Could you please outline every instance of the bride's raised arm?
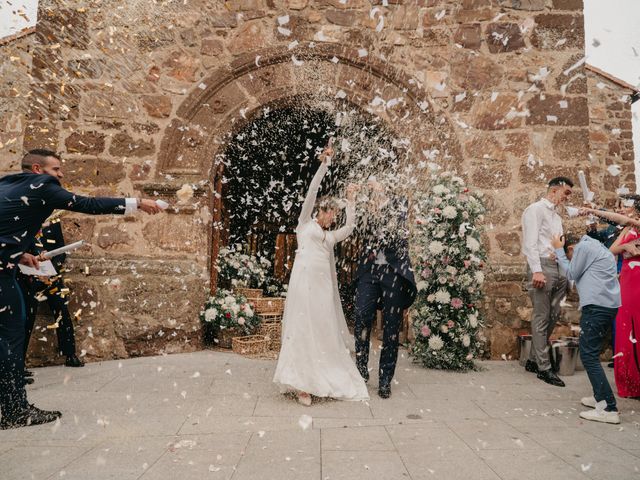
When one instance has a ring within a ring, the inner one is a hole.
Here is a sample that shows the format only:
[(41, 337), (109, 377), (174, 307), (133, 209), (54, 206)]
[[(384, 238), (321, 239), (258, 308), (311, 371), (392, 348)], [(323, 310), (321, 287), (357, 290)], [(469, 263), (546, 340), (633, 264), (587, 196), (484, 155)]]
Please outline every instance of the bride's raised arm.
[(302, 209), (298, 219), (298, 226), (313, 220), (311, 217), (316, 200), (318, 191), (322, 180), (328, 169), (329, 160), (332, 153), (332, 149), (325, 149), (320, 157), (321, 164), (315, 174), (309, 186), (309, 188), (302, 206)]
[(331, 232), (333, 239), (333, 244), (343, 241), (352, 233), (355, 227), (356, 216), (355, 207), (355, 193), (359, 190), (359, 186), (351, 184), (347, 188), (347, 194), (346, 217), (345, 224), (340, 228)]

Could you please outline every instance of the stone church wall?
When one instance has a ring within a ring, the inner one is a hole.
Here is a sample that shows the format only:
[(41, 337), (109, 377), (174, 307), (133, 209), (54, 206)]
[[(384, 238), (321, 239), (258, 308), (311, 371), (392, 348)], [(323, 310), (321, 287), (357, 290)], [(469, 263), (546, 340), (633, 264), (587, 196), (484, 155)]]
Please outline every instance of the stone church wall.
[[(239, 105), (251, 110), (288, 95), (287, 90), (299, 88), (290, 53), (318, 48), (327, 61), (336, 56), (334, 85), (366, 103), (365, 93), (379, 87), (412, 99), (404, 111), (415, 117), (421, 97), (430, 105), (423, 132), (413, 138), (415, 155), (432, 144), (446, 150), (454, 168), (487, 196), (489, 209), (485, 242), (490, 252), (486, 289), (487, 335), (492, 358), (516, 354), (515, 334), (528, 328), (530, 306), (523, 283), (524, 260), (521, 255), (519, 217), (525, 206), (542, 194), (546, 180), (560, 174), (573, 177), (582, 168), (599, 199), (610, 201), (619, 187), (635, 190), (628, 91), (584, 68), (584, 33), (581, 0), (371, 0), (273, 0), (187, 1), (176, 10), (172, 3), (132, 1), (59, 3), (53, 0), (41, 2), (37, 33), (0, 46), (0, 173), (17, 171), (23, 150), (48, 147), (64, 155), (66, 182), (75, 191), (99, 195), (158, 195), (176, 205), (175, 191), (186, 182), (197, 186), (194, 198), (161, 216), (123, 218), (64, 215), (68, 241), (84, 238), (92, 244), (70, 260), (74, 312), (82, 308), (77, 329), (79, 348), (92, 360), (198, 349), (200, 345), (198, 311), (209, 288), (211, 257), (218, 250), (210, 227), (216, 216), (213, 188), (215, 140), (240, 121)], [(32, 358), (37, 361), (51, 354), (54, 336), (46, 330), (33, 335)], [(615, 164), (621, 169), (616, 177), (606, 168)]]

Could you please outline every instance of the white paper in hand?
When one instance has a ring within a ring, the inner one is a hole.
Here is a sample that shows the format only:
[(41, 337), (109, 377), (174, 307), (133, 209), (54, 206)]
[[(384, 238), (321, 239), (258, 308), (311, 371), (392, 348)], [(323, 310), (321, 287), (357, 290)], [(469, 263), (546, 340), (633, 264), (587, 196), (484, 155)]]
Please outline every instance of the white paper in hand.
[(20, 264), (18, 265), (21, 272), (26, 275), (43, 276), (48, 276), (46, 277), (57, 275), (57, 271), (50, 260), (48, 260), (39, 262), (39, 270), (25, 265)]

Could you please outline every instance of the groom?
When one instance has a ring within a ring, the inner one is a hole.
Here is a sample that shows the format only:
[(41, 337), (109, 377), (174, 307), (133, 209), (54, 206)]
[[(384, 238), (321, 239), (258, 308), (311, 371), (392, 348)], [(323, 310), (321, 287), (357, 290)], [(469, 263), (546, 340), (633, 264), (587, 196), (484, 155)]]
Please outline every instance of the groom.
[(402, 324), (404, 310), (413, 303), (417, 291), (409, 256), (408, 241), (408, 232), (406, 227), (407, 213), (407, 199), (394, 198), (390, 200), (384, 193), (382, 186), (374, 181), (369, 181), (371, 192), (368, 226), (363, 236), (364, 243), (355, 278), (356, 286), (355, 309), (355, 331), (356, 365), (365, 382), (369, 380), (368, 364), (371, 328), (376, 316), (376, 311), (381, 308), (383, 315), (383, 342), (379, 367), (379, 388), (378, 393), (381, 398), (389, 398), (391, 394), (391, 383), (395, 370), (399, 344), (399, 335)]

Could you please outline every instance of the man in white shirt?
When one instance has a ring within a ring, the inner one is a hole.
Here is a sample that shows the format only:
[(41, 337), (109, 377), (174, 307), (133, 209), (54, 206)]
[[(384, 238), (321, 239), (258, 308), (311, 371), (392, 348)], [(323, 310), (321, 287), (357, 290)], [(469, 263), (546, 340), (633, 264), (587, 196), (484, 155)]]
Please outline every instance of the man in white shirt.
[(549, 181), (546, 196), (526, 208), (522, 215), (522, 228), (523, 234), (522, 251), (527, 260), (528, 291), (532, 302), (533, 310), (531, 318), (532, 347), (529, 359), (526, 364), (525, 369), (530, 372), (537, 373), (538, 378), (552, 385), (563, 387), (564, 383), (552, 369), (549, 352), (549, 338), (554, 328), (560, 313), (560, 303), (565, 295), (567, 280), (556, 262), (551, 242), (553, 235), (562, 235), (563, 231), (561, 218), (557, 210), (565, 204), (572, 192), (573, 182), (567, 177), (556, 177)]

